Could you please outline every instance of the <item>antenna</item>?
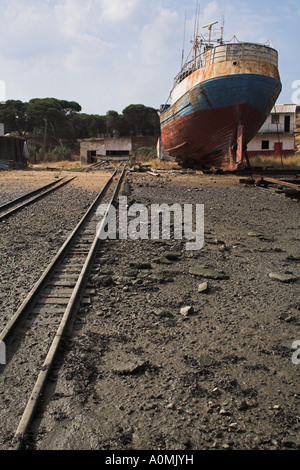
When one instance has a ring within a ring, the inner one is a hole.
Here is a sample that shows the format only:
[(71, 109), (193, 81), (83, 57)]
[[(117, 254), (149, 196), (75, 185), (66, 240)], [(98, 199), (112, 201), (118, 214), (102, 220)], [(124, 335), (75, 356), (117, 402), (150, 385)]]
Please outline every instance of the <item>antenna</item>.
[(208, 28), (209, 32), (209, 38), (208, 45), (210, 45), (211, 41), (211, 39), (212, 27), (219, 22), (217, 21), (212, 23), (211, 23), (204, 26), (203, 25), (203, 29), (206, 28)]
[(192, 45), (193, 43), (194, 55), (194, 59), (196, 63), (197, 52), (199, 47), (198, 37), (199, 33), (199, 28), (200, 10), (200, 6), (198, 0), (197, 0), (195, 17), (194, 30), (194, 36), (193, 40), (191, 40)]
[(220, 43), (223, 44), (224, 30), (225, 20), (225, 16), (223, 16), (222, 19), (221, 35)]
[(196, 24), (197, 20), (198, 4), (198, 0), (197, 0), (196, 7), (195, 19), (194, 24), (194, 39), (196, 35)]
[(184, 58), (185, 50), (185, 46), (186, 30), (186, 12), (185, 10), (185, 14), (184, 29), (184, 34), (183, 45), (182, 54), (181, 69), (183, 66)]
[(197, 27), (196, 32), (196, 39), (198, 36), (199, 32), (199, 28), (200, 12), (200, 5), (198, 5), (198, 12), (196, 14)]

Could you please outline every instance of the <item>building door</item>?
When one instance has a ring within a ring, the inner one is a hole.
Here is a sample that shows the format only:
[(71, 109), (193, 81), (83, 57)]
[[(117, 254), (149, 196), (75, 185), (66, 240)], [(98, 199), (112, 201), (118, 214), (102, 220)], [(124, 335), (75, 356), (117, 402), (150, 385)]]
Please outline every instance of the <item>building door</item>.
[(283, 130), (287, 133), (291, 132), (290, 131), (290, 116), (288, 115), (286, 116), (285, 117), (285, 130)]
[(275, 142), (275, 155), (278, 156), (282, 155), (282, 142)]
[(96, 151), (91, 151), (91, 163), (95, 163), (96, 161), (96, 155), (97, 157)]

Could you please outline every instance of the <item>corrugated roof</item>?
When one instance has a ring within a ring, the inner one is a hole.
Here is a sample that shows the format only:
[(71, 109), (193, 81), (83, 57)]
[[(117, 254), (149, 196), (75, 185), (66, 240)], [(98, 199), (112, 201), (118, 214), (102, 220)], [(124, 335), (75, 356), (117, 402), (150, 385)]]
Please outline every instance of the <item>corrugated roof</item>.
[(272, 113), (295, 113), (296, 111), (296, 105), (294, 104), (278, 104), (274, 106), (271, 112)]

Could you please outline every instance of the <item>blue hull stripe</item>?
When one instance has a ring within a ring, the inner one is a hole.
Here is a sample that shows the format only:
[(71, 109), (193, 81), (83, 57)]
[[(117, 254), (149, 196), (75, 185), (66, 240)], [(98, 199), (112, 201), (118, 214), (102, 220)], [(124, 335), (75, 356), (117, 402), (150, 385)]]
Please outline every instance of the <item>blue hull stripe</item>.
[[(274, 105), (280, 92), (282, 87), (280, 82), (270, 77), (256, 74), (240, 74), (220, 77), (204, 81), (192, 88), (161, 116), (163, 126), (164, 124), (164, 118), (167, 118), (165, 124), (169, 123), (168, 117), (183, 117), (195, 112), (203, 110), (223, 108), (238, 105), (245, 104), (259, 111), (267, 117)], [(174, 115), (174, 107), (176, 107), (175, 116)]]

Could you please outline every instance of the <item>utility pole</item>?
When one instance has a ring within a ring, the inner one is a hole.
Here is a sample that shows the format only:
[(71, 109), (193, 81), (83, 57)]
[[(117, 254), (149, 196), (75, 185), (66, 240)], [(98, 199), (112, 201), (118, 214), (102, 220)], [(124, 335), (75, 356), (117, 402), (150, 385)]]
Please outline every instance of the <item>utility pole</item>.
[(48, 123), (48, 119), (46, 116), (45, 121), (45, 126), (44, 137), (43, 154), (43, 161), (45, 161), (45, 155), (46, 145), (47, 131)]

